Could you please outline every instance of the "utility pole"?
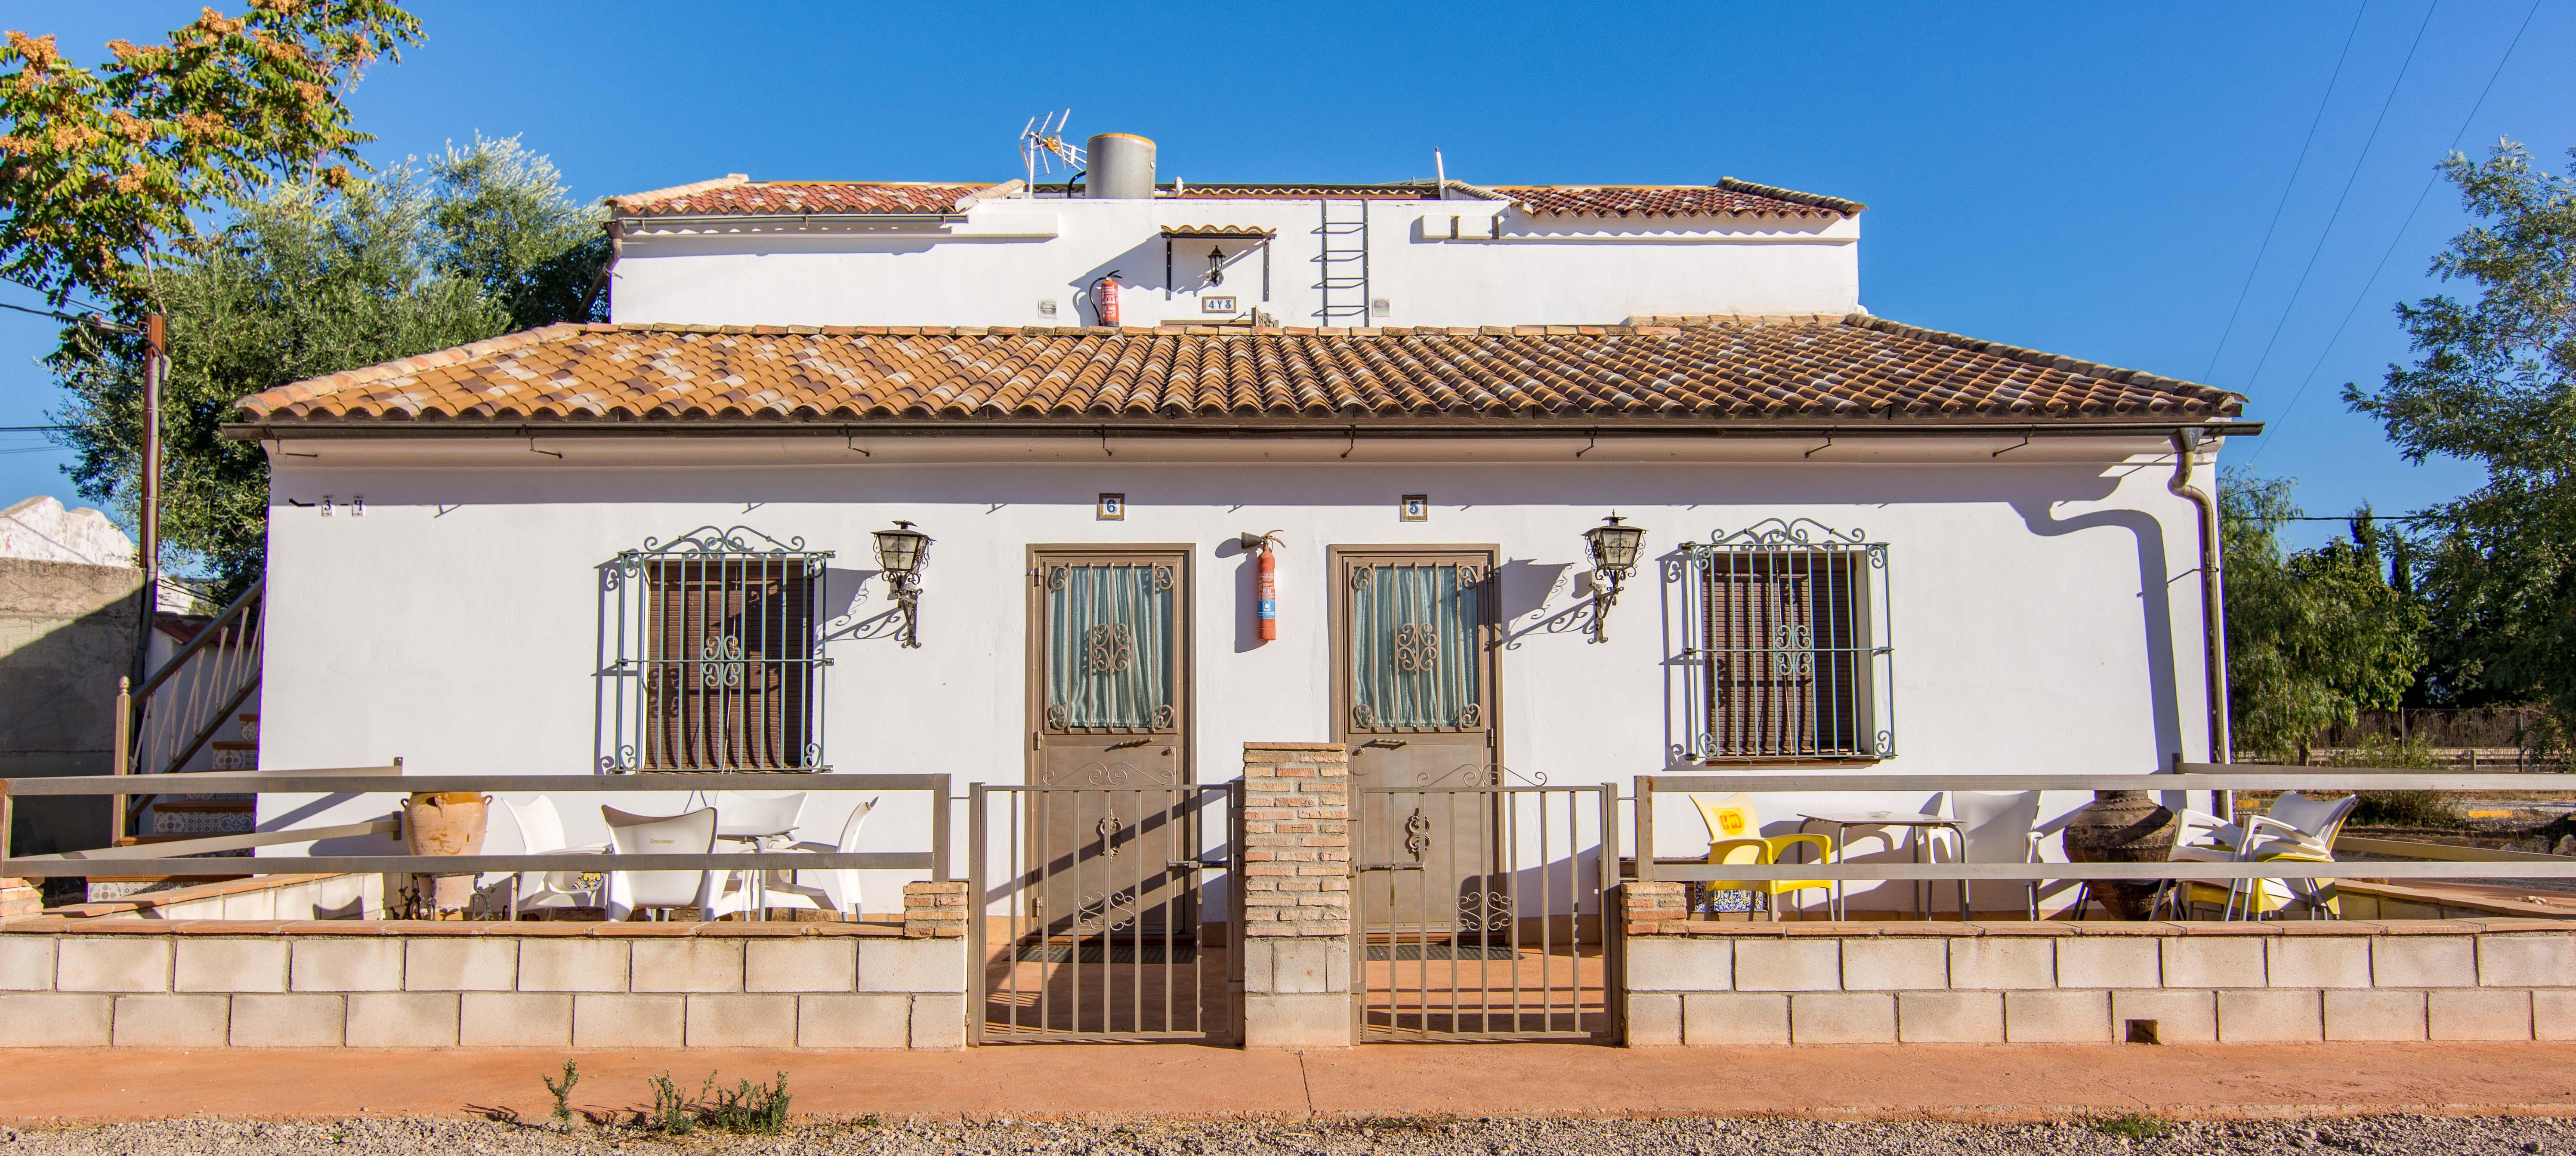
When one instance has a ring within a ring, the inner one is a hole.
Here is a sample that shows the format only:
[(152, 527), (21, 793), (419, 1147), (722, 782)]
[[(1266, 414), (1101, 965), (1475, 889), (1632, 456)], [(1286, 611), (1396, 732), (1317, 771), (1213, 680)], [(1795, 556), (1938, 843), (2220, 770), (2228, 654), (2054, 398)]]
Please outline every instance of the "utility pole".
[(166, 362), (165, 317), (157, 312), (147, 315), (143, 332), (146, 351), (144, 378), (145, 405), (140, 490), (140, 565), (142, 577), (133, 678), (138, 691), (149, 677), (150, 644), (157, 612), (160, 570), (158, 559), (160, 540), (158, 520), (161, 474), (161, 395)]

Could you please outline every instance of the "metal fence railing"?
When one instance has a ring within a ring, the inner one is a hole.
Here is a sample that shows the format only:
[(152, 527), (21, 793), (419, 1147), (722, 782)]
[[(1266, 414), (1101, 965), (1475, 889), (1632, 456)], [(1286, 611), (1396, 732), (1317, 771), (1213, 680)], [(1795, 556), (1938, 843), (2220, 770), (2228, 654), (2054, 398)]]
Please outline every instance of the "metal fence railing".
[(1896, 792), (1900, 793), (2134, 790), (2154, 792), (2337, 791), (2576, 791), (2576, 774), (2465, 774), (2382, 768), (2318, 768), (2180, 763), (2172, 773), (2015, 775), (1731, 774), (1638, 776), (1635, 784), (1636, 878), (1647, 881), (2030, 881), (2227, 882), (2258, 879), (2476, 879), (2508, 874), (2516, 878), (2576, 879), (2576, 858), (2385, 840), (2339, 839), (2339, 845), (2361, 853), (2420, 854), (2422, 861), (2310, 862), (2299, 861), (2074, 863), (2066, 862), (1799, 862), (1757, 866), (1655, 861), (1655, 797), (1661, 794)]
[(623, 775), (406, 774), (397, 766), (284, 771), (202, 772), (187, 776), (191, 790), (249, 794), (362, 795), (426, 792), (645, 793), (790, 790), (804, 792), (917, 792), (929, 796), (927, 847), (895, 851), (845, 852), (778, 851), (646, 854), (568, 852), (423, 856), (404, 854), (287, 854), (201, 859), (190, 856), (371, 834), (398, 835), (399, 817), (323, 827), (303, 827), (32, 856), (12, 855), (8, 831), (16, 797), (140, 794), (159, 786), (148, 776), (96, 776), (0, 780), (0, 876), (38, 878), (149, 871), (160, 874), (222, 876), (345, 873), (431, 874), (448, 875), (549, 871), (861, 869), (928, 871), (934, 881), (950, 879), (950, 775), (821, 774), (788, 776), (765, 772), (678, 772)]
[(969, 953), (979, 973), (978, 997), (970, 1001), (970, 1031), (975, 1042), (1225, 1040), (1236, 1034), (1235, 1005), (1243, 976), (1240, 946), (1240, 841), (1234, 830), (1243, 806), (1242, 783), (1209, 784), (1028, 786), (969, 785)]
[(1473, 785), (1361, 786), (1353, 791), (1355, 837), (1350, 875), (1354, 1009), (1360, 1039), (1372, 1041), (1615, 1039), (1604, 900), (1618, 861), (1614, 785), (1502, 785), (1500, 772)]

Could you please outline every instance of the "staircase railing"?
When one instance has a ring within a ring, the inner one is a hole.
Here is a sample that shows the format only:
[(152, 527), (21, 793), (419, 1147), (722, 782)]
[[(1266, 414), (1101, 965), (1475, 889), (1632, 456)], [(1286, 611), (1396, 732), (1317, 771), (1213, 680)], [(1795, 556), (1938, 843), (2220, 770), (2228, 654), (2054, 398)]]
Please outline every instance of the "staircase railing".
[[(224, 609), (120, 705), (117, 774), (158, 774), (179, 771), (220, 732), (260, 686), (262, 672), (265, 580), (261, 579)], [(131, 835), (135, 816), (154, 795), (137, 795), (132, 805), (118, 808), (115, 831), (120, 838)]]

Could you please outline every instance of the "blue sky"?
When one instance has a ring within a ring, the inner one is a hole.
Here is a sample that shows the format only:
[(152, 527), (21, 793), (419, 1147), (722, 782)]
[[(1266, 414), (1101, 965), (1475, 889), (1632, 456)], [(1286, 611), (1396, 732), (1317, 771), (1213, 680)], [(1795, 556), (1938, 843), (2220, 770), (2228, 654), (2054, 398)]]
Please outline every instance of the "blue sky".
[[(1563, 7), (1336, 4), (1155, 6), (595, 3), (422, 0), (429, 43), (368, 76), (353, 101), (380, 164), (473, 136), (516, 134), (553, 157), (585, 199), (746, 171), (756, 178), (1003, 179), (1015, 173), (1014, 135), (1034, 112), (1071, 105), (1073, 134), (1125, 130), (1158, 138), (1167, 179), (1353, 181), (1428, 176), (1435, 146), (1452, 176), (1475, 182), (1710, 182), (1724, 175), (1864, 200), (1863, 300), (1875, 314), (2244, 391), (2271, 434), (2229, 446), (2227, 459), (2296, 479), (2310, 513), (2412, 509), (2477, 485), (2478, 471), (2456, 461), (2409, 466), (2339, 400), (2344, 381), (2374, 382), (2407, 352), (2389, 305), (2435, 291), (2426, 261), (2466, 221), (2445, 185), (2418, 202), (2432, 166), (2463, 130), (2471, 153), (2508, 134), (2560, 171), (2576, 130), (2562, 63), (2576, 56), (2576, 0), (2278, 4)], [(145, 39), (194, 17), (196, 1), (11, 0), (0, 25), (55, 34), (75, 61), (96, 61), (107, 38)], [(0, 314), (0, 425), (41, 424), (58, 396), (33, 359), (51, 344), (46, 323)], [(42, 436), (0, 432), (0, 496), (73, 492)], [(2536, 13), (2501, 74), (2496, 65), (2528, 13)]]

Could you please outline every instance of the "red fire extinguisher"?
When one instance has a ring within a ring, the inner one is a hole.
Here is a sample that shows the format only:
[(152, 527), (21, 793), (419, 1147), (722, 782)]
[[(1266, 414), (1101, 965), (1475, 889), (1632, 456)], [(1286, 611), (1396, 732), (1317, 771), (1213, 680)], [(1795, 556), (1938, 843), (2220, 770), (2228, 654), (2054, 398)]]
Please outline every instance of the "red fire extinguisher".
[(1120, 324), (1119, 294), (1120, 290), (1117, 271), (1113, 270), (1092, 282), (1091, 293), (1099, 325), (1116, 326)]
[(1244, 535), (1244, 546), (1257, 550), (1256, 565), (1256, 607), (1257, 637), (1262, 643), (1277, 639), (1277, 560), (1273, 549), (1278, 531), (1262, 536)]

